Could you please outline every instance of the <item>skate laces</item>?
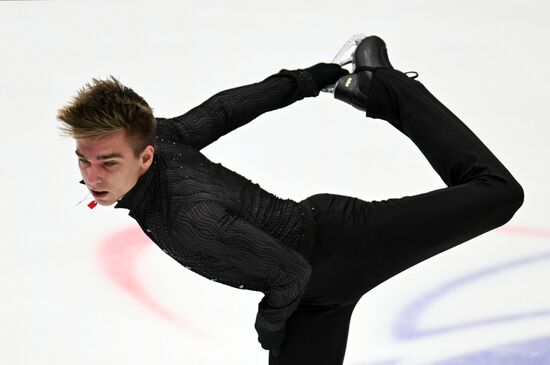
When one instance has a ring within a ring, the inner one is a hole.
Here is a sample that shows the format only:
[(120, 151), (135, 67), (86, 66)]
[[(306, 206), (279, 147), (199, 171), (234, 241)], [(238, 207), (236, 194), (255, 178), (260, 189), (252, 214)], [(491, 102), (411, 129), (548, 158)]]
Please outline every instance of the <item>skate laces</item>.
[[(418, 75), (419, 77), (418, 72), (414, 71), (410, 71), (403, 73), (408, 76), (410, 78), (414, 79), (418, 77)], [(412, 77), (408, 75), (410, 73), (414, 73), (416, 75)]]

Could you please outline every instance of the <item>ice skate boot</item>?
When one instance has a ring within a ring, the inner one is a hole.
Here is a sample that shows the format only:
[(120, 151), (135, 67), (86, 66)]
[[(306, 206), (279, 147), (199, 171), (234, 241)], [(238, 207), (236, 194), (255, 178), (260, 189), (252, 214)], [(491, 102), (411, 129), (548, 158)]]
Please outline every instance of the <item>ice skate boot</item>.
[(385, 43), (380, 37), (373, 35), (364, 38), (360, 40), (352, 56), (353, 69), (352, 73), (339, 79), (334, 88), (334, 97), (349, 104), (362, 111), (365, 111), (368, 97), (367, 93), (372, 79), (374, 69), (379, 68), (393, 68), (389, 60)]

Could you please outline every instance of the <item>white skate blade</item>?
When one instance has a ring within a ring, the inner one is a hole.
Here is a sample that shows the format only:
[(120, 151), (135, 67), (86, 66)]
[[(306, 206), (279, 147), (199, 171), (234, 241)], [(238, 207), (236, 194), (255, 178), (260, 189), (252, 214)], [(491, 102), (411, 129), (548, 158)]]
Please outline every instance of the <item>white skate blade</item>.
[[(362, 34), (356, 34), (347, 40), (338, 52), (331, 62), (331, 63), (335, 63), (341, 66), (352, 64), (352, 68), (350, 72), (353, 73), (356, 66), (353, 63), (353, 59), (354, 53), (356, 48), (367, 35), (360, 33)], [(335, 85), (324, 88), (321, 91), (329, 93), (334, 93)], [(351, 54), (347, 53), (351, 50)]]

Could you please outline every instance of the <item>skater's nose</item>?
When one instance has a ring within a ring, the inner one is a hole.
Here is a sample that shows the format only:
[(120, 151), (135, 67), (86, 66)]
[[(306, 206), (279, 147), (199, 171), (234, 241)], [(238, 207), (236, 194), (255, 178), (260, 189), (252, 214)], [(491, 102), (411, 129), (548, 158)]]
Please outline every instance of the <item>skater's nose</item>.
[(88, 185), (92, 186), (96, 186), (100, 185), (100, 184), (103, 179), (103, 173), (101, 169), (101, 166), (95, 164), (91, 164), (82, 169), (83, 176)]

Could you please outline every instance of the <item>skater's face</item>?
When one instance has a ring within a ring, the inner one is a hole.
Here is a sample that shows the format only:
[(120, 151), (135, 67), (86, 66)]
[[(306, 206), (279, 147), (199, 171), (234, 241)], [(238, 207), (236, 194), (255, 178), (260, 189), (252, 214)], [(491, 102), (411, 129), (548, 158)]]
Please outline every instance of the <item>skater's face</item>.
[(113, 133), (101, 136), (76, 139), (76, 153), (78, 157), (78, 163), (83, 180), (98, 204), (106, 206), (111, 205), (119, 200), (134, 187), (140, 176), (144, 174), (152, 163), (154, 152), (153, 146), (149, 145), (136, 158), (129, 143), (125, 131), (118, 131)]

